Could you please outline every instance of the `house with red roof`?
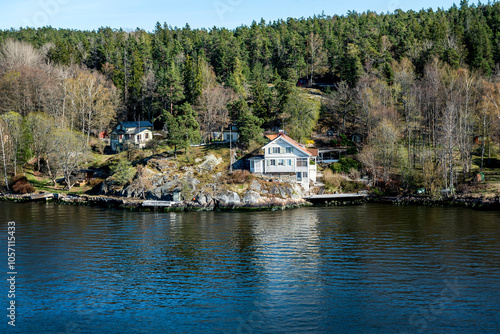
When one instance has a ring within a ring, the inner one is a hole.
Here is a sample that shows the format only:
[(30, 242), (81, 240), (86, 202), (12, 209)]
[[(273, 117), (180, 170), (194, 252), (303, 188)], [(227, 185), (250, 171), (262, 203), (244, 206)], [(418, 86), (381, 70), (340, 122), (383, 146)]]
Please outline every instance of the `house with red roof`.
[(249, 158), (250, 166), (250, 172), (258, 174), (268, 175), (271, 177), (285, 177), (294, 180), (302, 185), (304, 188), (309, 189), (309, 182), (316, 182), (316, 176), (317, 172), (316, 163), (317, 150), (308, 149), (285, 134), (281, 130), (279, 134), (265, 136), (271, 141), (262, 148), (264, 154)]

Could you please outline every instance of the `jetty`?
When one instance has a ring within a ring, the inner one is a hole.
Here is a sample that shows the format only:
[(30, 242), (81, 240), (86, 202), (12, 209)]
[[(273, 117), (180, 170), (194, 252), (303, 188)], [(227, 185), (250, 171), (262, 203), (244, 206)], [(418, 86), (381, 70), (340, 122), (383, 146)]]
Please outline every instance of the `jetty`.
[(33, 201), (40, 200), (46, 200), (54, 198), (54, 194), (52, 193), (46, 193), (42, 194), (37, 194), (29, 195), (28, 198)]
[(142, 203), (143, 208), (144, 207), (169, 207), (176, 203), (178, 202), (170, 201), (165, 201), (151, 200), (147, 200)]
[(343, 194), (322, 194), (307, 196), (303, 198), (306, 200), (312, 202), (319, 202), (340, 201), (350, 201), (361, 200), (367, 197), (367, 194), (361, 193), (345, 193)]

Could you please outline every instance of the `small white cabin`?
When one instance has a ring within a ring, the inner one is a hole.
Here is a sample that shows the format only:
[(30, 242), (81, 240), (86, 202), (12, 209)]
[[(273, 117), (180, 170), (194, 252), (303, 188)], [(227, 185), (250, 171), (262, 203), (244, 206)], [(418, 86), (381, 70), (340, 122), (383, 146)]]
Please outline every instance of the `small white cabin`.
[(132, 144), (140, 148), (144, 148), (147, 142), (153, 138), (153, 124), (148, 121), (141, 121), (139, 122), (120, 122), (111, 133), (110, 139), (111, 149), (114, 151), (124, 148), (124, 144)]

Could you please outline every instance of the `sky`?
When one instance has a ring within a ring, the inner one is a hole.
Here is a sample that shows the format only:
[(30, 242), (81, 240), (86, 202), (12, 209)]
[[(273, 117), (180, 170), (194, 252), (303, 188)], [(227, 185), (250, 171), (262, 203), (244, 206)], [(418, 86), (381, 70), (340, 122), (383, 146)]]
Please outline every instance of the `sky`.
[(15, 1), (0, 0), (0, 29), (51, 26), (55, 28), (62, 28), (84, 30), (96, 30), (101, 27), (121, 28), (127, 30), (143, 29), (152, 32), (157, 22), (179, 27), (184, 27), (187, 23), (193, 28), (225, 27), (231, 29), (241, 25), (250, 25), (254, 20), (258, 22), (263, 18), (267, 22), (281, 19), (307, 17), (319, 15), (323, 12), (327, 15), (345, 15), (349, 11), (363, 12), (368, 10), (378, 12), (392, 12), (396, 9), (411, 10), (449, 8), (455, 3), (459, 6), (460, 0), (426, 0), (420, 1), (398, 0), (353, 0), (349, 1), (329, 0), (274, 0), (178, 0), (174, 1), (166, 0), (23, 0)]

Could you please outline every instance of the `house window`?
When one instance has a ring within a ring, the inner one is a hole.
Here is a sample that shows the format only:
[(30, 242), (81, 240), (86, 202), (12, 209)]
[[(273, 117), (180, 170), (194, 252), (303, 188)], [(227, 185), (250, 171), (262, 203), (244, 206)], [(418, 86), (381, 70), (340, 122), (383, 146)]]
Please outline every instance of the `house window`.
[(276, 163), (275, 159), (271, 159), (267, 160), (267, 165), (270, 166), (275, 166), (276, 164)]
[(287, 159), (287, 164), (288, 166), (292, 166), (292, 159)]
[(288, 153), (292, 153), (292, 147), (286, 147), (286, 151), (287, 155)]
[(253, 169), (255, 168), (255, 163), (252, 159), (250, 162), (250, 168)]
[(301, 172), (297, 172), (296, 174), (297, 182), (301, 182), (302, 180), (302, 174)]
[(280, 152), (280, 147), (273, 147), (273, 154), (279, 154)]
[(140, 140), (141, 142), (141, 135), (140, 134), (137, 136), (139, 142)]
[(297, 161), (297, 167), (307, 167), (307, 158), (298, 158)]
[(123, 135), (119, 135), (119, 140), (122, 140), (123, 139)]
[(148, 139), (149, 138), (149, 134), (147, 133), (145, 133), (145, 139)]
[(271, 154), (271, 148), (268, 148), (268, 153)]
[(279, 159), (278, 162), (279, 167), (280, 166), (284, 166), (284, 159)]
[(303, 172), (302, 175), (304, 179), (307, 179), (308, 177), (308, 173), (307, 172)]

